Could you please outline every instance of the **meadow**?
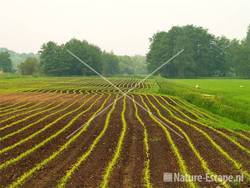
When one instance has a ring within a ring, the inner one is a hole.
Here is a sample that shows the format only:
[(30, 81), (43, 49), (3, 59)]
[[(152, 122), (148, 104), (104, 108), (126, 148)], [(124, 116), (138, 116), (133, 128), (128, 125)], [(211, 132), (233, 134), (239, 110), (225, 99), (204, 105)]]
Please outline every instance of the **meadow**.
[(160, 89), (160, 93), (172, 94), (180, 97), (198, 106), (206, 109), (214, 113), (245, 124), (250, 124), (250, 80), (238, 79), (213, 79), (157, 79)]

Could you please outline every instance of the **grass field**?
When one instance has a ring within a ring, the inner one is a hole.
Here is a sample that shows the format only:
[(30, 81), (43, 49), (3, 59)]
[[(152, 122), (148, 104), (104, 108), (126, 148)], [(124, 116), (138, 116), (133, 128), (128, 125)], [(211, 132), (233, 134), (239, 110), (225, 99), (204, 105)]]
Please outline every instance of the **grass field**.
[(158, 79), (159, 86), (161, 87), (160, 92), (174, 95), (179, 96), (194, 104), (206, 109), (212, 112), (236, 121), (243, 123), (250, 124), (250, 80), (224, 79), (176, 79), (172, 80)]
[[(137, 86), (134, 92), (122, 97), (121, 93), (104, 81), (95, 77), (82, 78), (78, 77), (62, 78), (50, 77), (38, 78), (9, 76), (0, 78), (0, 187), (126, 187), (208, 187), (220, 185), (226, 187), (238, 187), (247, 186), (250, 179), (250, 130), (248, 125), (236, 122), (195, 106), (183, 99), (187, 90), (198, 95), (204, 94), (230, 96), (229, 87), (223, 85), (224, 89), (218, 85), (216, 90), (209, 89), (209, 81), (197, 80), (197, 83), (193, 80), (171, 80), (153, 79), (141, 84), (139, 78), (110, 78), (111, 82), (125, 92), (131, 88)], [(163, 172), (179, 172), (185, 175), (207, 174), (211, 177), (225, 174), (236, 175), (243, 174), (245, 182), (222, 182), (217, 179), (213, 182), (189, 182), (185, 183), (177, 182), (167, 183), (163, 181)], [(234, 97), (229, 105), (244, 105)], [(109, 103), (111, 108), (98, 115)], [(242, 89), (247, 90), (249, 86), (247, 80)], [(242, 99), (244, 101), (244, 91), (238, 91)], [(199, 84), (201, 89), (193, 89), (194, 84)], [(167, 92), (179, 96), (166, 95)], [(177, 88), (174, 93), (172, 88)]]

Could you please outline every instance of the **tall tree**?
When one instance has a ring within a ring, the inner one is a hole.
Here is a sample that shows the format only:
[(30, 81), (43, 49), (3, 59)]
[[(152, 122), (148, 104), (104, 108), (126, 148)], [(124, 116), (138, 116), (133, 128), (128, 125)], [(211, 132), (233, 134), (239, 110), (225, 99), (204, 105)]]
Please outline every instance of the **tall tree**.
[(250, 47), (250, 25), (248, 26), (247, 35), (245, 41), (247, 46)]
[(93, 75), (97, 74), (95, 73), (88, 68), (77, 60), (77, 59), (68, 53), (67, 50), (69, 50), (73, 53), (83, 61), (90, 66), (100, 73), (102, 72), (102, 56), (101, 58), (102, 53), (99, 47), (93, 45), (88, 43), (87, 41), (81, 41), (76, 39), (72, 39), (64, 45), (63, 52), (63, 58), (65, 62), (70, 69), (69, 73), (73, 75)]
[(8, 52), (1, 52), (0, 55), (0, 70), (2, 70), (4, 72), (9, 72), (13, 71), (12, 60), (11, 62), (10, 56)]
[(19, 69), (21, 74), (24, 75), (33, 75), (38, 73), (39, 67), (39, 63), (37, 59), (32, 57), (30, 57), (28, 58), (18, 66)]
[(246, 78), (250, 78), (250, 27), (249, 25), (246, 38), (240, 42), (237, 43), (237, 46), (236, 44), (233, 53), (232, 57), (233, 56), (235, 71), (237, 76)]
[(118, 74), (119, 72), (119, 58), (117, 56), (112, 53), (103, 52), (102, 57), (103, 69), (102, 73), (105, 75), (109, 75), (107, 76)]
[(57, 76), (64, 75), (66, 70), (68, 69), (63, 62), (62, 55), (62, 47), (51, 41), (43, 45), (40, 51), (40, 58), (41, 68), (44, 74), (45, 73), (47, 75), (55, 75)]
[(126, 56), (118, 56), (119, 60), (120, 75), (121, 74), (129, 75), (134, 74), (138, 75), (141, 74), (146, 74), (147, 72), (147, 64), (145, 56), (136, 55), (134, 56), (130, 56), (124, 55)]
[(214, 36), (201, 27), (196, 27), (192, 25), (189, 25), (181, 27), (177, 26), (173, 27), (167, 32), (162, 32), (155, 34), (151, 40), (150, 49), (149, 53), (147, 55), (148, 68), (150, 71), (165, 62), (175, 54), (182, 49), (186, 49), (180, 56), (164, 67), (159, 73), (164, 76), (181, 77), (208, 76), (212, 76), (224, 73), (224, 64), (225, 62), (223, 52), (220, 47), (223, 43), (224, 39), (218, 39)]

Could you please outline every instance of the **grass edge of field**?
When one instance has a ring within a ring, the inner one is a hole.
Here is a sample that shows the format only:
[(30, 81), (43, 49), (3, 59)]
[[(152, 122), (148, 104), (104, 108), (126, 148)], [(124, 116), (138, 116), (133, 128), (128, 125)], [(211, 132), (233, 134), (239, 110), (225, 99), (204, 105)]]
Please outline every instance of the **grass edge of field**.
[[(173, 91), (173, 88), (171, 88), (165, 89), (167, 88), (162, 89), (158, 82), (164, 82), (170, 85), (176, 84), (172, 82), (170, 82), (166, 79), (164, 78), (158, 77), (154, 79), (156, 80), (155, 81), (158, 86), (158, 90), (156, 93), (155, 91), (151, 92), (150, 93), (154, 95), (167, 96), (172, 96), (177, 98), (178, 99), (183, 100), (188, 103), (200, 110), (214, 117), (220, 121), (216, 122), (215, 122), (207, 120), (201, 120), (205, 123), (216, 128), (223, 128), (230, 129), (238, 131), (242, 130), (243, 131), (248, 130), (246, 131), (250, 131), (250, 124), (246, 123), (241, 123), (243, 122), (238, 121), (224, 113), (220, 113), (219, 111), (215, 110), (213, 110), (207, 106), (206, 99), (199, 94), (198, 93), (194, 93), (188, 94), (190, 93), (183, 92), (183, 90), (177, 90)], [(195, 96), (195, 100), (190, 100), (190, 95)], [(223, 108), (222, 104), (214, 104)], [(185, 85), (182, 89), (188, 89)], [(146, 93), (142, 92), (140, 93), (144, 94)]]

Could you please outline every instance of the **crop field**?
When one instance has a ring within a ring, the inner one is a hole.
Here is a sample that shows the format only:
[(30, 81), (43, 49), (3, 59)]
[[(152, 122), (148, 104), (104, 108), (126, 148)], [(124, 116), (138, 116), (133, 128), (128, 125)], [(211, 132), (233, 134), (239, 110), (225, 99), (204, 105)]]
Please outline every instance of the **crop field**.
[[(153, 93), (157, 85), (152, 79), (140, 84), (140, 79), (116, 78), (109, 80), (124, 92), (134, 87), (137, 88), (126, 96), (104, 81), (96, 78), (36, 78), (31, 82), (28, 78), (23, 80), (17, 78), (11, 85), (9, 80), (0, 81), (1, 91), (6, 87), (6, 92), (2, 92), (0, 98), (0, 187), (23, 187), (27, 188), (42, 187), (140, 187), (214, 187), (218, 185), (222, 187), (246, 187), (250, 181), (250, 131), (221, 128), (210, 126), (204, 122), (218, 123), (220, 119), (216, 116), (192, 105), (181, 98)], [(163, 182), (163, 176), (165, 172), (189, 175), (207, 175), (216, 181), (210, 182)], [(236, 176), (243, 175), (245, 180), (240, 183), (221, 181), (215, 176), (224, 174)], [(103, 112), (107, 105), (111, 106)]]

